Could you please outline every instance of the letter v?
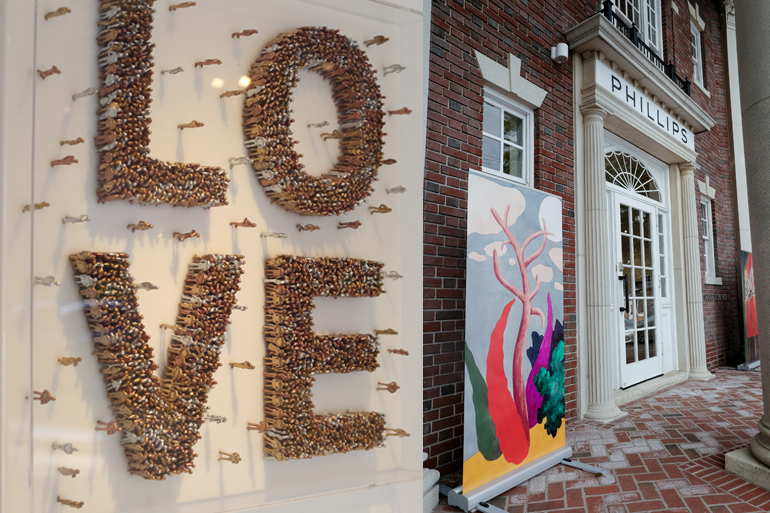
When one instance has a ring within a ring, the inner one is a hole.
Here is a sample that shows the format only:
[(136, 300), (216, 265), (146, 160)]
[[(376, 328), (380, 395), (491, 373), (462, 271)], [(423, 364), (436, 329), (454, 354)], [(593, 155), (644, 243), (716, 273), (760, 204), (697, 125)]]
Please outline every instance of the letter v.
[(169, 345), (168, 363), (160, 379), (153, 372), (157, 368), (139, 312), (135, 286), (129, 272), (128, 253), (99, 253), (86, 251), (69, 257), (81, 295), (85, 298), (85, 315), (92, 337), (115, 419), (122, 431), (122, 444), (129, 462), (129, 472), (150, 479), (164, 479), (166, 475), (192, 471), (194, 457), (193, 446), (200, 437), (198, 432), (203, 420), (208, 391), (216, 382), (212, 380), (213, 373), (220, 366), (219, 355), (240, 280), (244, 258), (236, 255), (206, 255), (194, 258), (187, 275), (174, 334)]

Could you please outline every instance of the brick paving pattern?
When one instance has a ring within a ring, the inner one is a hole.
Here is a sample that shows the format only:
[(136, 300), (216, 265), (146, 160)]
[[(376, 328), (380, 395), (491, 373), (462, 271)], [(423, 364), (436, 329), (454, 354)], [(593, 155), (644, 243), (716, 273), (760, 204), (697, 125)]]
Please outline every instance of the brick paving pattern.
[[(589, 473), (559, 465), (506, 492), (490, 503), (511, 513), (549, 512), (556, 513), (627, 513), (650, 512), (689, 513), (741, 513), (770, 511), (770, 493), (724, 471), (724, 453), (747, 445), (757, 430), (756, 425), (763, 412), (760, 373), (718, 370), (716, 379), (706, 382), (688, 382), (622, 407), (630, 415), (609, 425), (602, 425), (585, 421), (570, 421), (567, 426), (567, 443), (573, 447), (573, 459), (602, 467), (607, 473), (599, 478)], [(456, 513), (462, 510), (446, 505), (446, 498), (442, 497), (437, 513)], [(441, 483), (456, 487), (461, 478), (458, 473), (442, 478)]]

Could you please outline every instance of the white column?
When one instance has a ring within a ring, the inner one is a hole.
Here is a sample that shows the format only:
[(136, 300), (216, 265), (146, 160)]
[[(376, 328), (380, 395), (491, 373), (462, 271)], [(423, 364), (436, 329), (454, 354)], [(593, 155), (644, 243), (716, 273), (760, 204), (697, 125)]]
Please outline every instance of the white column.
[(587, 341), (588, 393), (588, 402), (585, 418), (602, 422), (609, 422), (625, 415), (614, 403), (613, 394), (618, 342), (613, 339), (611, 300), (613, 294), (608, 229), (604, 147), (604, 122), (607, 112), (599, 108), (592, 107), (583, 109), (584, 123), (584, 148), (586, 252), (586, 264)]
[[(745, 149), (747, 180), (750, 185), (748, 192), (758, 323), (760, 338), (760, 355), (764, 410), (764, 416), (759, 422), (759, 433), (751, 440), (751, 452), (763, 465), (770, 466), (770, 266), (770, 213), (770, 148), (768, 144), (770, 129), (770, 56), (767, 52), (770, 36), (767, 25), (770, 14), (770, 3), (765, 0), (744, 0), (737, 3), (735, 12), (740, 81), (741, 103)], [(763, 467), (755, 470), (752, 482), (762, 481), (762, 486), (770, 486), (770, 469)]]
[(696, 199), (694, 171), (696, 167), (694, 163), (679, 164), (681, 178), (685, 273), (685, 284), (688, 331), (689, 335), (690, 379), (705, 380), (713, 377), (706, 367), (706, 356), (701, 277), (701, 265), (698, 226), (699, 221), (698, 214), (699, 210)]

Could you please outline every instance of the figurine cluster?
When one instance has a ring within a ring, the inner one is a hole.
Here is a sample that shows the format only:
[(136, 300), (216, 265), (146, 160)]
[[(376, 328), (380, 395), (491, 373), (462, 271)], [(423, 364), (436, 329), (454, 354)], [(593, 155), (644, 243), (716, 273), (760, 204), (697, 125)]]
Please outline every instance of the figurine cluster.
[(141, 204), (168, 204), (187, 207), (207, 207), (227, 205), (226, 194), (228, 180), (225, 171), (218, 167), (204, 167), (197, 164), (167, 163), (149, 157), (151, 85), (154, 66), (152, 52), (154, 44), (150, 42), (155, 0), (101, 0), (98, 25), (101, 32), (97, 40), (100, 46), (98, 61), (103, 86), (98, 92), (101, 108), (97, 111), (99, 135), (93, 139), (101, 156), (98, 177), (97, 195), (100, 202), (118, 200), (135, 201)]
[[(243, 126), (253, 167), (268, 196), (289, 212), (316, 216), (336, 215), (351, 211), (369, 196), (380, 165), (393, 161), (383, 161), (383, 99), (371, 65), (364, 52), (351, 40), (333, 30), (322, 27), (305, 27), (279, 35), (268, 44), (251, 68), (250, 76), (251, 82), (246, 91)], [(303, 171), (300, 156), (293, 148), (297, 143), (292, 138), (290, 105), (293, 89), (299, 80), (298, 71), (304, 68), (314, 71), (330, 81), (338, 113), (339, 129), (327, 135), (338, 140), (341, 153), (334, 167), (323, 176), (312, 176)]]
[(346, 335), (317, 335), (312, 332), (313, 321), (311, 316), (314, 296), (344, 297), (376, 297), (384, 293), (381, 272), (383, 266), (380, 262), (343, 258), (308, 258), (283, 255), (266, 261), (265, 337), (267, 348), (265, 360), (264, 409), (268, 428), (264, 441), (264, 454), (281, 461), (378, 447), (384, 445), (385, 416), (376, 412), (362, 412), (324, 416), (313, 413), (311, 386), (316, 373), (372, 371), (378, 367), (377, 357), (379, 352), (376, 336), (360, 334)]
[(164, 479), (166, 475), (192, 471), (196, 455), (192, 448), (200, 437), (199, 429), (203, 423), (208, 390), (216, 383), (211, 376), (220, 365), (219, 356), (242, 273), (243, 257), (232, 255), (208, 255), (194, 258), (187, 275), (174, 334), (171, 338), (167, 365), (160, 380), (153, 372), (157, 368), (137, 306), (136, 288), (129, 273), (128, 255), (124, 253), (97, 253), (88, 251), (69, 256), (80, 294), (84, 298), (86, 317), (93, 341), (115, 420), (116, 430), (122, 431), (122, 444), (129, 462), (130, 472), (148, 479)]

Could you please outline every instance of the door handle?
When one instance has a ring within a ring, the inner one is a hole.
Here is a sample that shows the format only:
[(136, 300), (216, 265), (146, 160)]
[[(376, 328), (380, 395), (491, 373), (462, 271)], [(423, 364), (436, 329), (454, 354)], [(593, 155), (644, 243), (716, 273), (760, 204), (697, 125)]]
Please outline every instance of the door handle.
[(623, 276), (619, 276), (618, 279), (623, 281), (624, 285), (625, 307), (620, 307), (620, 312), (625, 312), (629, 311), (629, 296), (628, 275), (623, 273)]

